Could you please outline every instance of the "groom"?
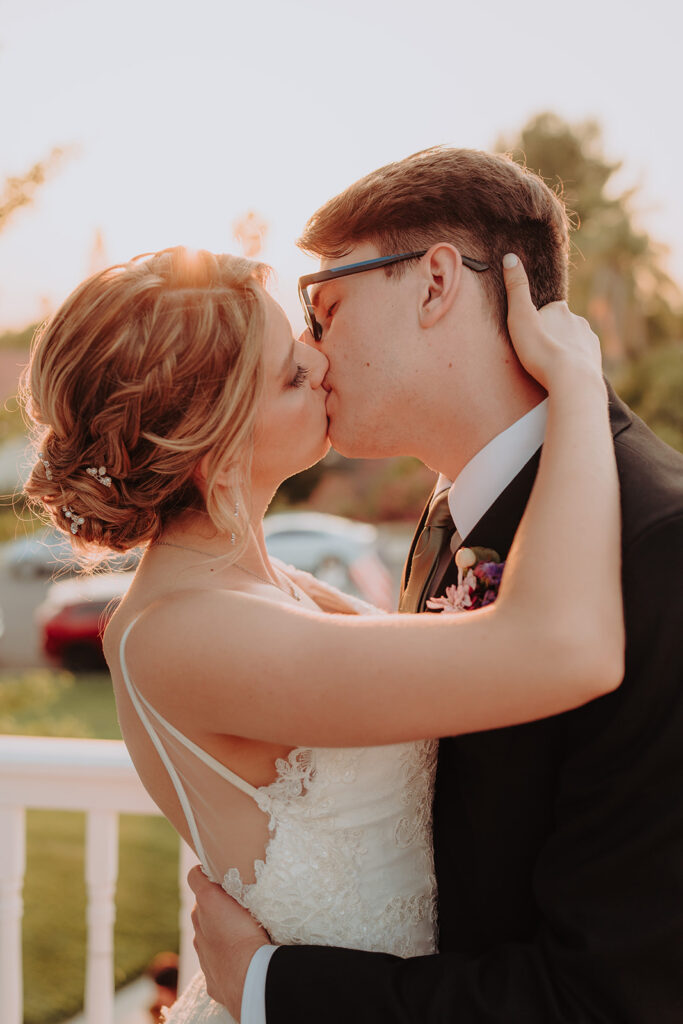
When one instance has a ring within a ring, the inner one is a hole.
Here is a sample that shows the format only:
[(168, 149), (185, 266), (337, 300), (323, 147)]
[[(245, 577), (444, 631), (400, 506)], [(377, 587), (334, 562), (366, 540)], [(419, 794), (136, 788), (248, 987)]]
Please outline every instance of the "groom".
[[(197, 948), (211, 994), (245, 1024), (335, 1024), (449, 1022), (460, 1024), (679, 1024), (683, 1019), (683, 616), (683, 458), (657, 439), (610, 390), (612, 426), (622, 489), (624, 598), (627, 636), (626, 675), (619, 690), (577, 710), (524, 725), (441, 740), (434, 806), (434, 847), (439, 896), (439, 954), (405, 960), (389, 955), (320, 947), (272, 947), (248, 914), (195, 870)], [(459, 545), (492, 547), (505, 559), (534, 482), (545, 425), (545, 395), (518, 363), (507, 336), (505, 290), (499, 268), (505, 253), (514, 252), (524, 261), (536, 306), (567, 297), (568, 225), (563, 205), (541, 180), (507, 159), (475, 151), (436, 148), (377, 170), (328, 202), (310, 219), (300, 245), (320, 258), (323, 272), (301, 280), (309, 325), (331, 364), (326, 381), (331, 440), (341, 454), (367, 458), (411, 453), (440, 474), (416, 534), (405, 569), (401, 610), (418, 611), (456, 579), (453, 554)], [(356, 264), (391, 255), (383, 267)], [(585, 565), (586, 588), (591, 586), (591, 565)]]

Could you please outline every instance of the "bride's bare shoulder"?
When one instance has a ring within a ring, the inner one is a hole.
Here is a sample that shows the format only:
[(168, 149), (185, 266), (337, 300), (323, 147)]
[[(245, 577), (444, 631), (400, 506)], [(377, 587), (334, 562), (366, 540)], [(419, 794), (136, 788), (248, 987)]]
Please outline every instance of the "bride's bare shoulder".
[(108, 661), (113, 653), (118, 651), (122, 638), (126, 634), (126, 655), (140, 661), (142, 668), (148, 659), (144, 654), (153, 652), (161, 658), (161, 664), (166, 665), (175, 648), (186, 643), (189, 629), (198, 630), (203, 622), (213, 622), (220, 616), (227, 630), (237, 607), (251, 596), (239, 592), (198, 588), (188, 588), (169, 591), (162, 594), (131, 593), (125, 597), (109, 620), (103, 636), (103, 648)]

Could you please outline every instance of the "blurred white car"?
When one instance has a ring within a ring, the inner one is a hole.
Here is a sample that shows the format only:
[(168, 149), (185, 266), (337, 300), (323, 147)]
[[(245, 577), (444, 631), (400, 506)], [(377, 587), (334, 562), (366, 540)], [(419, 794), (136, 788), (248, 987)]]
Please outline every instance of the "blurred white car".
[(269, 553), (284, 562), (311, 573), (320, 579), (346, 592), (360, 597), (382, 609), (394, 610), (395, 602), (391, 574), (380, 558), (378, 546), (378, 532), (375, 526), (324, 513), (308, 512), (283, 512), (266, 516), (264, 520), (264, 533)]
[[(68, 575), (77, 571), (78, 567), (69, 538), (57, 528), (45, 527), (28, 536), (4, 543), (1, 547), (3, 561), (15, 577), (21, 579), (48, 578), (54, 575)], [(135, 549), (126, 553), (112, 556), (106, 564), (113, 570), (129, 570), (135, 568), (141, 556), (141, 549)]]

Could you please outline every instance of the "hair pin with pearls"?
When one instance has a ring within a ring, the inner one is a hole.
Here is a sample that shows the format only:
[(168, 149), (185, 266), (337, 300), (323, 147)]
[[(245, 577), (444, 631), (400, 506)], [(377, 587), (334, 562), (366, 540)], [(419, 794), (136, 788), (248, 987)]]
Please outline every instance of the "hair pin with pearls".
[(84, 517), (76, 515), (70, 507), (62, 506), (62, 512), (66, 518), (71, 520), (70, 530), (75, 536), (78, 532), (79, 528), (83, 525), (85, 521)]
[(39, 452), (38, 456), (39, 460), (43, 463), (45, 470), (46, 480), (51, 481), (52, 479), (52, 474), (50, 465), (48, 460), (45, 459), (43, 452)]
[(112, 482), (111, 478), (107, 473), (106, 466), (102, 465), (98, 467), (87, 467), (86, 472), (103, 485), (108, 488), (111, 487)]

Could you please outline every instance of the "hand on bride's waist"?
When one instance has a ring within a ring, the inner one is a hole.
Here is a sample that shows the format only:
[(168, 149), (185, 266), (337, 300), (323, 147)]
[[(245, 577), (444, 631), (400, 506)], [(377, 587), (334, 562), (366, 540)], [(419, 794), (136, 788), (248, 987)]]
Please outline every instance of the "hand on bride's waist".
[(189, 871), (188, 880), (197, 901), (192, 916), (195, 933), (194, 944), (205, 979), (208, 996), (228, 1009), (236, 1021), (240, 1019), (243, 987), (249, 965), (254, 954), (261, 946), (269, 944), (269, 936), (250, 913), (224, 892), (220, 886), (210, 881), (198, 866)]

